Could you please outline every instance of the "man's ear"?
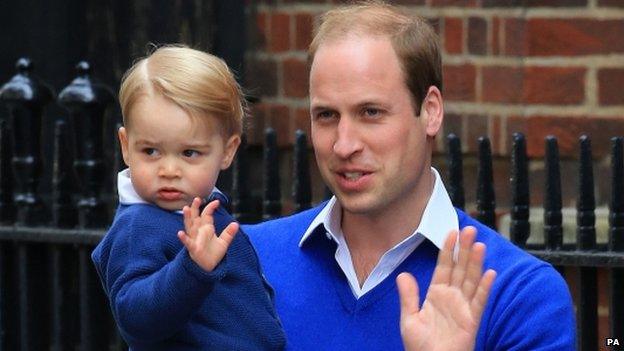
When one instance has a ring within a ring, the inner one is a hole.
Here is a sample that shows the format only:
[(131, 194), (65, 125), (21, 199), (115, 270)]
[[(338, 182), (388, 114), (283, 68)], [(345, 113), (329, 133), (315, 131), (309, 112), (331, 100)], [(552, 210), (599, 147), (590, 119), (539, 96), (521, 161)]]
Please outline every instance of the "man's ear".
[(224, 156), (222, 160), (221, 167), (222, 170), (227, 169), (231, 164), (238, 148), (241, 142), (241, 139), (239, 135), (232, 135), (225, 144), (224, 152)]
[(444, 113), (443, 100), (440, 90), (434, 86), (430, 86), (426, 96), (422, 103), (421, 110), (421, 118), (424, 118), (426, 132), (428, 137), (434, 137), (440, 130), (443, 120)]
[(125, 164), (129, 166), (129, 155), (128, 148), (129, 148), (128, 144), (128, 140), (127, 131), (124, 127), (120, 127), (118, 131), (118, 135), (120, 143), (122, 154), (123, 159)]

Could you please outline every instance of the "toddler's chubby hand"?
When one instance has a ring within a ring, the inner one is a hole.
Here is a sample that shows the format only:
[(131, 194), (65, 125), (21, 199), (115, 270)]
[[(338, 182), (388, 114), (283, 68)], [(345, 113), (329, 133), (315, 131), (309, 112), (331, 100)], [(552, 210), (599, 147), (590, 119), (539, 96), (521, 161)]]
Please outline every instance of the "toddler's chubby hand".
[(201, 267), (206, 271), (211, 272), (223, 258), (228, 248), (239, 228), (239, 224), (235, 222), (230, 223), (223, 231), (220, 236), (216, 236), (214, 224), (213, 214), (219, 205), (219, 201), (215, 200), (209, 203), (200, 214), (199, 209), (201, 202), (201, 198), (195, 198), (190, 207), (186, 205), (183, 209), (184, 222), (185, 230), (178, 231), (178, 237), (187, 249), (191, 258)]

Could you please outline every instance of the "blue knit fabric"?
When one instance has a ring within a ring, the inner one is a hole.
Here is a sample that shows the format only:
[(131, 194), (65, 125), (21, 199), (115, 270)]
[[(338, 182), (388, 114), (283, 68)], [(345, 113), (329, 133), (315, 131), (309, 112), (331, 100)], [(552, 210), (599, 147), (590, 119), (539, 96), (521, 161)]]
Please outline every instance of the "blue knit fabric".
[[(92, 253), (92, 258), (109, 299), (112, 311), (122, 335), (132, 350), (278, 350), (283, 348), (285, 338), (273, 306), (273, 291), (263, 278), (257, 256), (246, 235), (241, 230), (236, 236), (221, 263), (211, 272), (206, 272), (193, 261), (177, 237), (177, 232), (183, 228), (182, 215), (149, 204), (119, 205), (113, 224), (105, 237)], [(217, 234), (221, 232), (233, 219), (220, 207), (214, 215)]]
[[(420, 303), (424, 302), (439, 250), (427, 239), (387, 278), (358, 300), (353, 296), (346, 278), (334, 258), (336, 244), (326, 236), (322, 225), (299, 249), (298, 244), (305, 231), (323, 205), (292, 216), (251, 226), (243, 226), (257, 250), (268, 280), (276, 290), (276, 307), (287, 336), (287, 350), (402, 350), (399, 326), (400, 305), (395, 280), (400, 272), (408, 271), (415, 275), (420, 287)], [(570, 294), (564, 280), (550, 265), (533, 257), (515, 246), (497, 233), (457, 210), (460, 229), (470, 224), (478, 229), (477, 240), (488, 245), (484, 266), (496, 270), (498, 274), (483, 315), (477, 337), (475, 350), (575, 350), (575, 322)]]

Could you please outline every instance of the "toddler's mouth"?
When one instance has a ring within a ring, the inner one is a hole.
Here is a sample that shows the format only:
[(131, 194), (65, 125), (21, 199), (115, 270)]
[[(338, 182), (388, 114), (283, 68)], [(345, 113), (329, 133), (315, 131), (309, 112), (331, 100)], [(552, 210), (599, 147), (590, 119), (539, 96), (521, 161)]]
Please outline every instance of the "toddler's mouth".
[(158, 198), (167, 201), (173, 201), (180, 200), (182, 197), (183, 193), (180, 191), (174, 188), (162, 188), (158, 190), (157, 194)]

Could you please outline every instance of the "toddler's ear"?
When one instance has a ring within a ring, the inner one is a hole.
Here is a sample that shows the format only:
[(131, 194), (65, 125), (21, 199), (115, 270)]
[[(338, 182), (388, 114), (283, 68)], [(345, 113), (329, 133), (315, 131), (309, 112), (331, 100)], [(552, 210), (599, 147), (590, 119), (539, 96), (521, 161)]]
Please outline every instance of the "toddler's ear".
[(227, 169), (231, 164), (238, 148), (241, 142), (240, 135), (232, 135), (225, 144), (224, 154), (221, 165), (221, 170)]
[(128, 141), (127, 132), (125, 128), (124, 127), (120, 127), (118, 131), (118, 135), (120, 143), (122, 154), (123, 159), (125, 164), (129, 166), (128, 151)]

